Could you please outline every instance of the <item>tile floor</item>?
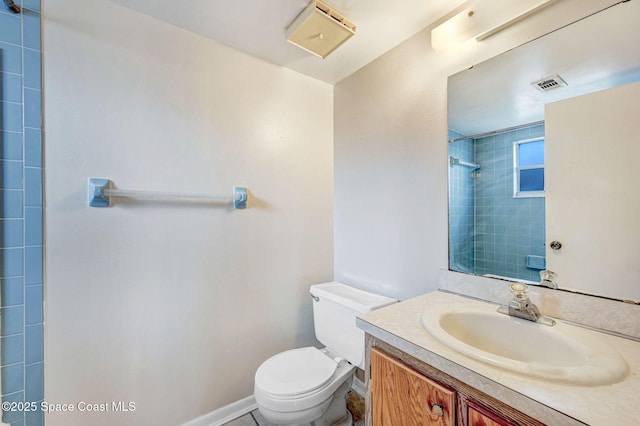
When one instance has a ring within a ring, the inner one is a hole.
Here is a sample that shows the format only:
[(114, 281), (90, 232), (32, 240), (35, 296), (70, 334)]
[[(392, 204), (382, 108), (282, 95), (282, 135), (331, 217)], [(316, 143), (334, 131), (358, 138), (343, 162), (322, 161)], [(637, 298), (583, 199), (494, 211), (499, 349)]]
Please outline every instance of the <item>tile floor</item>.
[[(364, 426), (364, 398), (351, 389), (347, 396), (347, 407), (352, 414), (353, 418), (353, 426)], [(261, 416), (260, 412), (257, 409), (223, 425), (225, 426), (274, 426), (273, 424), (267, 421)]]
[(261, 416), (260, 412), (256, 409), (251, 412), (226, 424), (223, 426), (273, 426), (273, 424), (267, 421)]

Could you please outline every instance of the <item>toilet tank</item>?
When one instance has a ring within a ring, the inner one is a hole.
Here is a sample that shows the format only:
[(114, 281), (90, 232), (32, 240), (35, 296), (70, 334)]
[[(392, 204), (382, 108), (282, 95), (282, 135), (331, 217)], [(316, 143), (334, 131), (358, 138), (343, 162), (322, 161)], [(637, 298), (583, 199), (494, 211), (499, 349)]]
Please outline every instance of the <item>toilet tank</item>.
[(360, 368), (364, 368), (364, 332), (356, 327), (356, 316), (397, 302), (397, 300), (358, 289), (336, 282), (311, 285), (310, 292), (314, 299), (313, 303), (314, 323), (316, 338), (332, 352), (341, 357), (345, 358), (354, 365)]

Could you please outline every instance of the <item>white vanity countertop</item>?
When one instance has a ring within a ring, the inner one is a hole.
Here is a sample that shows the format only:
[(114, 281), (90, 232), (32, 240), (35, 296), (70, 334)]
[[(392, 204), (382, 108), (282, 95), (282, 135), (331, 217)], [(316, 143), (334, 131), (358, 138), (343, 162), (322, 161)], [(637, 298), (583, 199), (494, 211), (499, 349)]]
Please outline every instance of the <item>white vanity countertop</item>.
[(360, 316), (357, 321), (358, 327), (377, 338), (413, 356), (534, 418), (553, 426), (586, 424), (594, 426), (626, 425), (635, 426), (639, 424), (638, 406), (640, 406), (640, 378), (637, 373), (640, 362), (640, 342), (590, 330), (605, 343), (617, 350), (629, 364), (630, 372), (626, 379), (618, 384), (599, 386), (575, 386), (546, 382), (517, 374), (473, 360), (446, 347), (430, 335), (421, 324), (422, 313), (431, 306), (463, 302), (484, 304), (488, 303), (448, 293), (437, 291), (376, 310)]

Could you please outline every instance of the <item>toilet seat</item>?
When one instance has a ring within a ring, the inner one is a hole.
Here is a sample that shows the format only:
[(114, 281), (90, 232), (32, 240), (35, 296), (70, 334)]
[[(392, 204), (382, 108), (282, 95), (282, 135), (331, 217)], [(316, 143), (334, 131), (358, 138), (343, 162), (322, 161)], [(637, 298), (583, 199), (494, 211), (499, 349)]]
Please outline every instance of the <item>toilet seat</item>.
[(303, 395), (317, 392), (331, 382), (338, 366), (337, 362), (315, 347), (306, 347), (286, 351), (275, 355), (264, 362), (257, 371), (255, 377), (255, 385), (266, 394), (280, 399), (297, 398)]
[(260, 408), (280, 413), (293, 413), (307, 410), (322, 409), (323, 404), (327, 404), (331, 402), (333, 394), (339, 386), (352, 377), (355, 367), (347, 362), (336, 362), (336, 355), (325, 348), (306, 347), (286, 351), (275, 355), (263, 363), (258, 369), (255, 376), (254, 396)]

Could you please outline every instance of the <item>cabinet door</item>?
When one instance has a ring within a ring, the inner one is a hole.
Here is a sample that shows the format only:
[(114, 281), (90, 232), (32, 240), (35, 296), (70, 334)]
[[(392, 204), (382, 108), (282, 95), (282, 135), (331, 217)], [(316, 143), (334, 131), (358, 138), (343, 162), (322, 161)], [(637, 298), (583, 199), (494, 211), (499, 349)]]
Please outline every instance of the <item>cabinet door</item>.
[(511, 426), (513, 423), (497, 414), (492, 412), (480, 405), (470, 400), (467, 403), (468, 426)]
[(455, 426), (455, 391), (424, 376), (402, 363), (390, 357), (377, 349), (371, 348), (371, 387), (373, 426)]

